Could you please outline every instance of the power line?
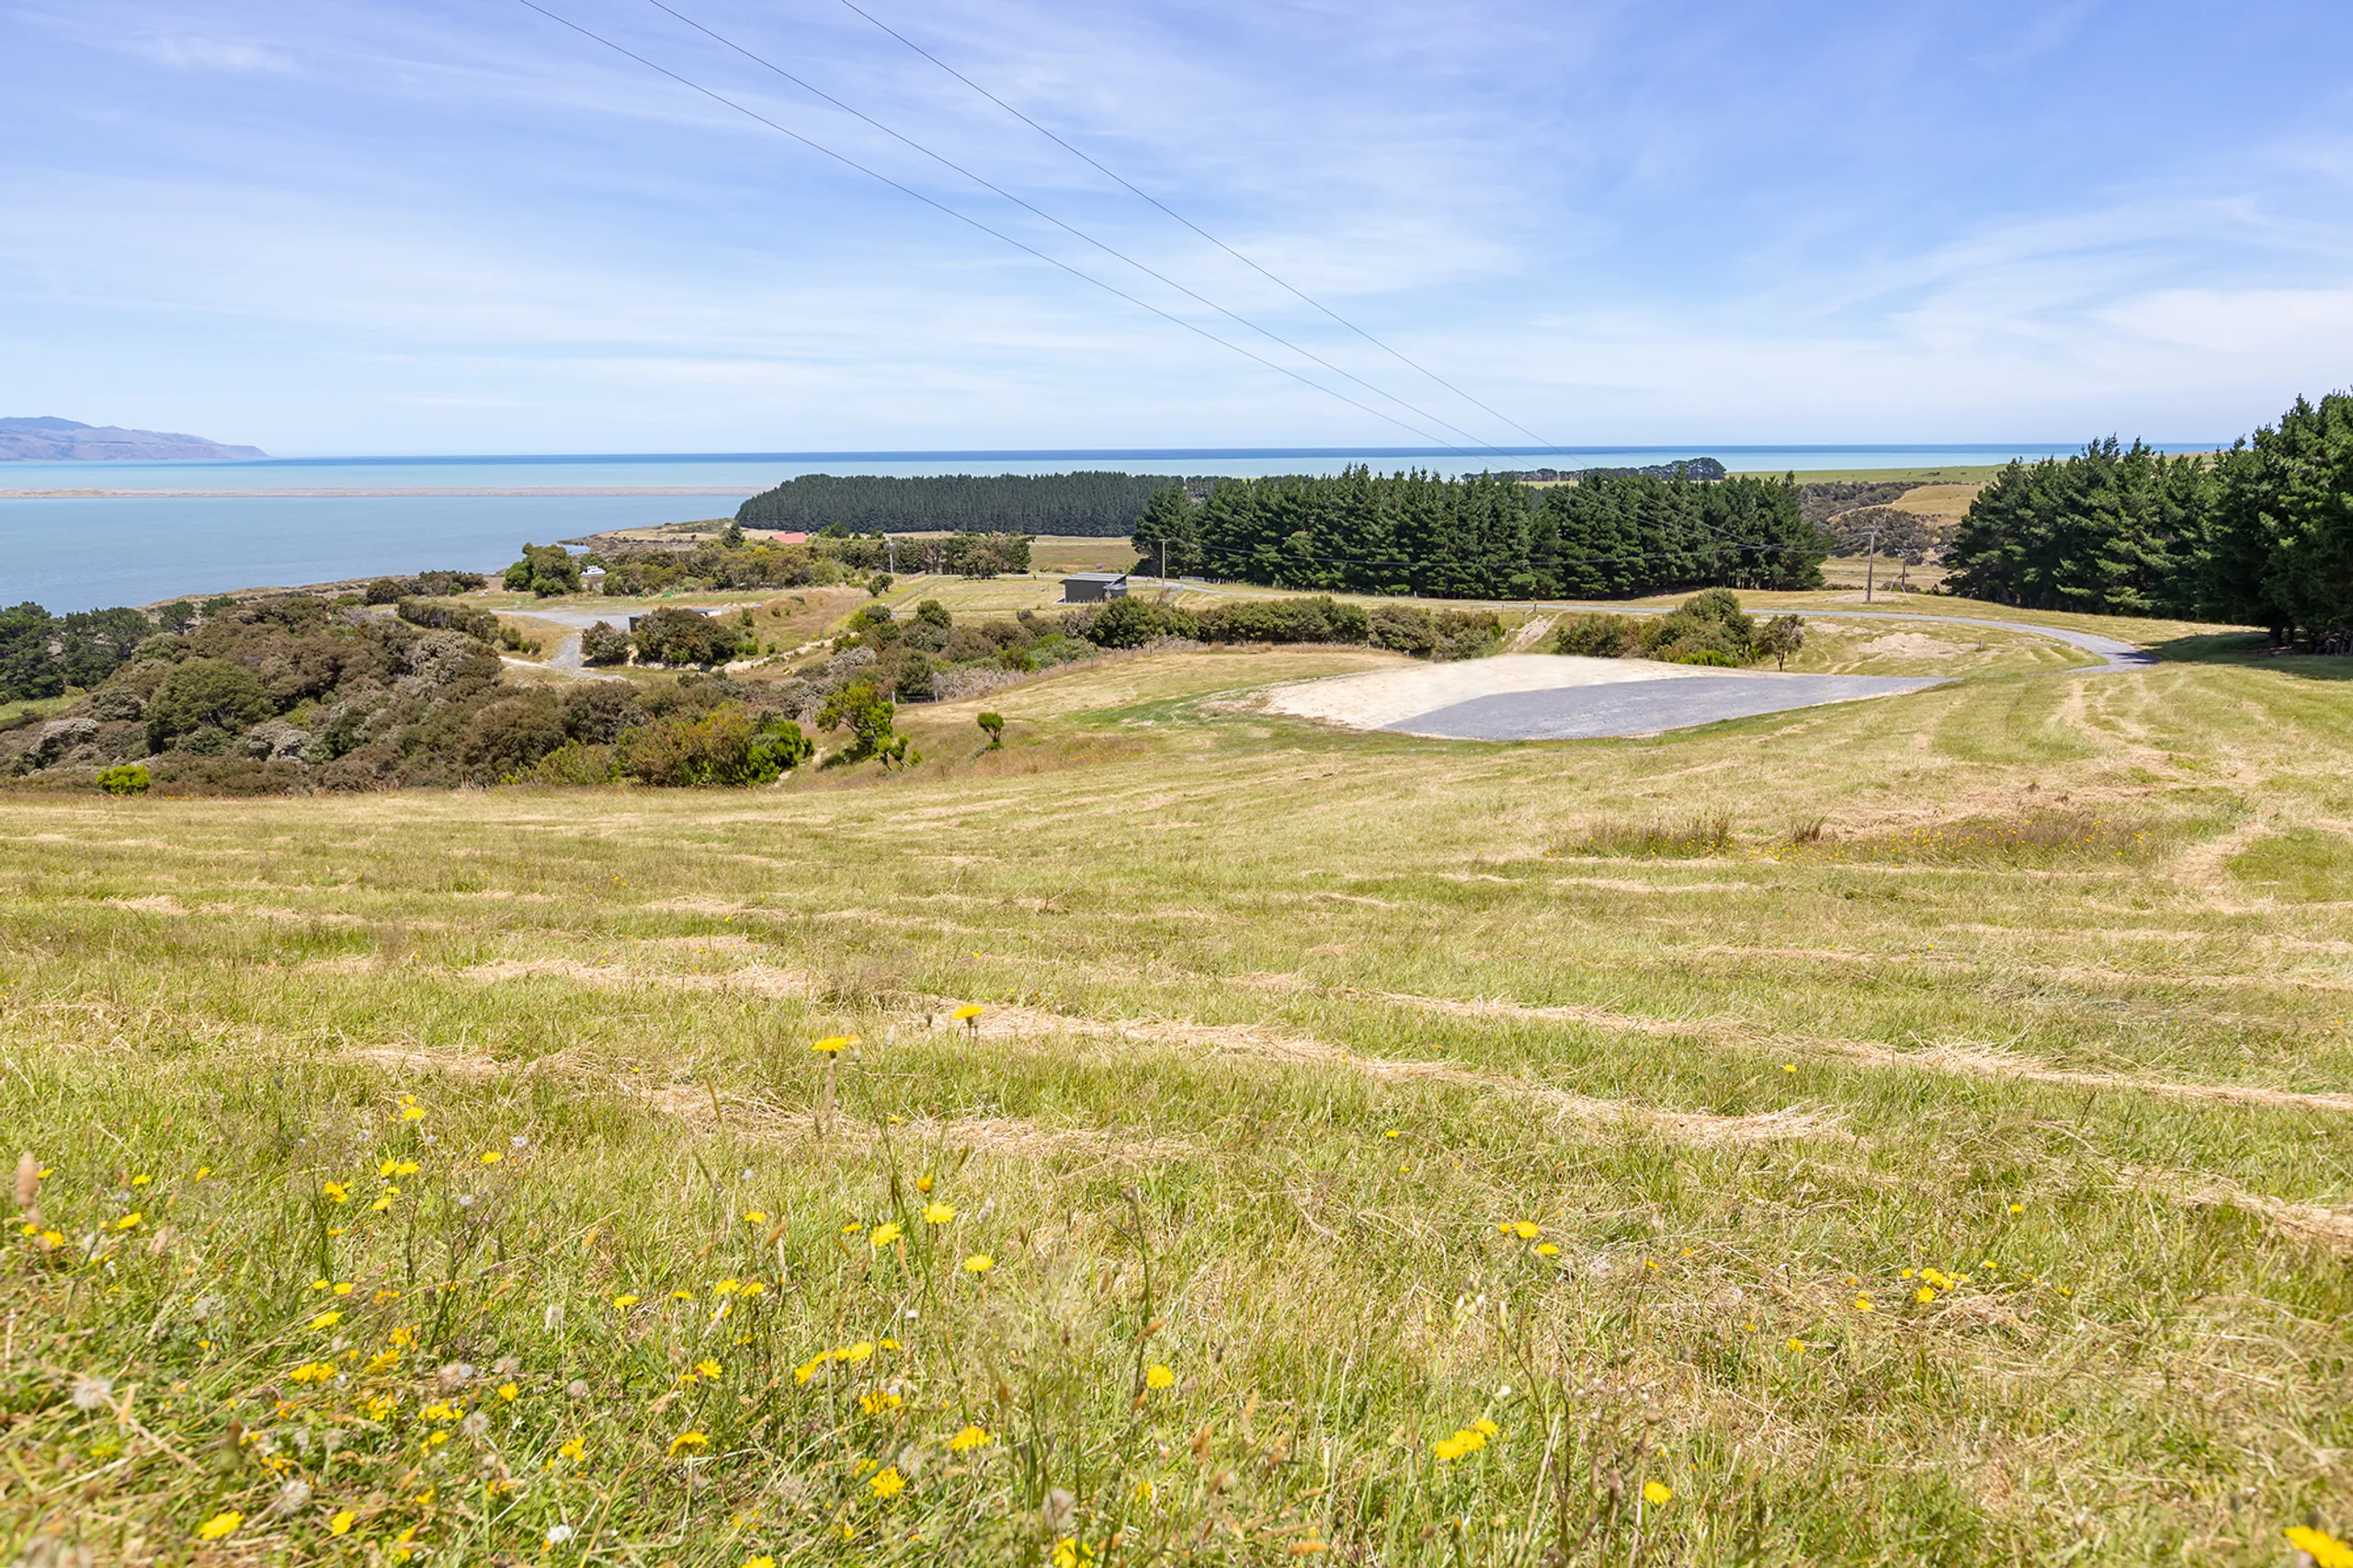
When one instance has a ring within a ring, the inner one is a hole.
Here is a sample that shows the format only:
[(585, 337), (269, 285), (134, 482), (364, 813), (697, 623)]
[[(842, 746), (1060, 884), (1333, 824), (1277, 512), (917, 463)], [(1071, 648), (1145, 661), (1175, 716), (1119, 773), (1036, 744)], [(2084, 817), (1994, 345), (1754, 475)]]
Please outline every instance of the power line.
[(1215, 245), (1328, 318), (1439, 385), (1550, 449), (1563, 449), (1466, 392), (1314, 299), (1203, 228), (951, 66), (867, 11), (852, 0), (841, 0), (848, 8), (990, 101), (1188, 229)]
[(1491, 451), (1505, 449), (1336, 364), (1176, 280), (897, 130), (666, 4), (665, 0), (646, 0), (653, 6), (736, 53), (979, 186), (1198, 302), (1376, 395)]
[(713, 90), (531, 0), (517, 0), (518, 4), (684, 86), (997, 240), (1177, 326), (1314, 390), (1452, 450), (1461, 450), (1427, 430), (1358, 401), (1158, 307), (894, 179)]

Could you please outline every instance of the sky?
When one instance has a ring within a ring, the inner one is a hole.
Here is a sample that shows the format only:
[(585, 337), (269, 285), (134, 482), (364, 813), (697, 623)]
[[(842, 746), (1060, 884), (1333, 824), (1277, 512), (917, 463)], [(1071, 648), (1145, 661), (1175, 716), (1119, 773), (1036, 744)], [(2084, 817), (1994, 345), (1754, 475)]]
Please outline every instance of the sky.
[[(193, 432), (286, 455), (1545, 444), (1567, 446), (2226, 439), (2353, 377), (2353, 7), (2313, 2), (1724, 0), (858, 0), (868, 11), (1317, 303), (1313, 305), (1127, 191), (836, 0), (0, 0), (0, 412)], [(756, 54), (1273, 335), (1262, 335), (773, 74)], [(618, 43), (741, 109), (617, 52), (556, 17)], [(741, 112), (745, 108), (899, 184), (898, 189)]]

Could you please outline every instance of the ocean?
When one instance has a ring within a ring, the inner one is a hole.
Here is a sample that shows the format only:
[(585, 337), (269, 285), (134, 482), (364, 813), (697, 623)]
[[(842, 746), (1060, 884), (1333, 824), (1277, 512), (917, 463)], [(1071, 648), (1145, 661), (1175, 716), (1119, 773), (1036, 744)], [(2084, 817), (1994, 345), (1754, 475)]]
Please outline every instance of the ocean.
[(1713, 456), (1736, 472), (1969, 467), (2075, 451), (2070, 445), (1727, 447), (1697, 446), (1462, 453), (1409, 449), (1216, 449), (1118, 451), (875, 452), (595, 456), (303, 458), (191, 462), (0, 462), (0, 604), (34, 600), (54, 612), (438, 568), (494, 571), (515, 560), (521, 547), (605, 529), (730, 516), (744, 498), (801, 473), (1035, 473), (1092, 469), (1179, 475), (1331, 472), (1351, 463), (1444, 472), (1648, 465), (1684, 457)]

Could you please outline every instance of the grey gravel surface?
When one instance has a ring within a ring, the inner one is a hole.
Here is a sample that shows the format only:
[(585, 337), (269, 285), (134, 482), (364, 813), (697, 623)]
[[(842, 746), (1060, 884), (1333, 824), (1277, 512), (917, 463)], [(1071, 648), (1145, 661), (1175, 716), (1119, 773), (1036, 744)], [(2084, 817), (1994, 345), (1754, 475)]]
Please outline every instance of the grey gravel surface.
[(1430, 737), (1485, 740), (1550, 740), (1634, 735), (1816, 705), (1905, 692), (1940, 684), (1925, 678), (1751, 673), (1503, 693), (1467, 700), (1382, 726), (1392, 731)]

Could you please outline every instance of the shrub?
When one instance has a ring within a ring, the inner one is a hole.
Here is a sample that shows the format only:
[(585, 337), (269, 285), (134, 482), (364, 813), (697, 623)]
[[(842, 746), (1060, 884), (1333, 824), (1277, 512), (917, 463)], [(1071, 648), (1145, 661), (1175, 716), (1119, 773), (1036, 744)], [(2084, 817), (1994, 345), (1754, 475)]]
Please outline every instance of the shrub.
[(721, 620), (683, 608), (665, 607), (642, 617), (631, 636), (642, 662), (669, 665), (690, 665), (707, 667), (725, 663), (736, 656), (742, 645), (742, 631)]
[(1629, 656), (1642, 648), (1642, 630), (1631, 617), (1589, 612), (1576, 616), (1563, 622), (1554, 635), (1552, 652), (1564, 655), (1611, 658)]
[(152, 780), (144, 763), (133, 762), (101, 769), (97, 776), (97, 786), (108, 795), (124, 796), (144, 793), (151, 788)]
[(1500, 617), (1492, 612), (1455, 610), (1436, 611), (1437, 644), (1430, 656), (1439, 662), (1483, 656), (1491, 652), (1503, 641), (1504, 630)]
[(626, 664), (631, 652), (631, 641), (630, 634), (620, 627), (600, 620), (585, 629), (582, 635), (582, 655), (584, 663), (592, 666), (607, 666)]
[(411, 597), (441, 597), (483, 588), (488, 581), (482, 574), (458, 571), (429, 571), (412, 577), (382, 577), (368, 583), (358, 598), (366, 605), (390, 605)]
[(542, 547), (526, 543), (521, 559), (507, 568), (503, 575), (503, 585), (513, 591), (529, 591), (538, 597), (550, 597), (580, 592), (582, 562), (561, 545)]
[(1738, 598), (1730, 590), (1716, 588), (1703, 591), (1645, 629), (1644, 640), (1654, 658), (1688, 664), (1738, 665), (1754, 661), (1755, 620), (1740, 609)]
[(1758, 629), (1753, 645), (1754, 652), (1759, 657), (1773, 657), (1777, 669), (1784, 667), (1788, 657), (1801, 651), (1804, 641), (1804, 623), (1802, 617), (1792, 614), (1775, 616)]
[(1195, 616), (1176, 607), (1133, 597), (1110, 600), (1097, 609), (1079, 612), (1065, 619), (1065, 627), (1101, 648), (1118, 649), (1137, 647), (1163, 638), (1199, 636), (1200, 628)]
[(848, 745), (827, 759), (827, 766), (849, 765), (879, 757), (886, 771), (895, 764), (912, 764), (907, 737), (895, 733), (895, 705), (870, 680), (854, 681), (827, 699), (816, 718), (817, 724), (827, 731), (847, 727), (851, 736)]
[(484, 642), (499, 642), (502, 630), (495, 615), (484, 608), (444, 600), (406, 597), (398, 602), (395, 614), (404, 622), (430, 630), (450, 630)]
[(1199, 613), (1196, 635), (1208, 642), (1232, 642), (1358, 643), (1367, 641), (1370, 626), (1368, 614), (1361, 607), (1340, 603), (1324, 595), (1311, 597), (1233, 599)]
[(614, 746), (568, 741), (511, 779), (512, 783), (553, 786), (589, 786), (614, 783), (620, 776)]
[(931, 659), (923, 652), (910, 648), (900, 655), (892, 669), (891, 679), (892, 692), (896, 699), (914, 702), (930, 701), (936, 698), (935, 668)]
[(160, 752), (180, 736), (195, 736), (210, 729), (222, 733), (203, 750), (224, 746), (229, 733), (239, 731), (270, 714), (271, 705), (257, 676), (244, 665), (226, 659), (199, 657), (179, 663), (157, 687), (146, 709), (149, 750)]
[(646, 784), (666, 787), (741, 787), (772, 782), (784, 772), (806, 763), (815, 749), (794, 721), (772, 718), (757, 722), (742, 706), (730, 703), (694, 717), (680, 716), (642, 725), (623, 735), (619, 760), (621, 772)]
[(1438, 635), (1433, 618), (1427, 608), (1411, 606), (1380, 605), (1369, 611), (1367, 642), (1375, 647), (1427, 658), (1438, 645)]
[(570, 740), (560, 704), (552, 693), (541, 689), (520, 692), (491, 702), (475, 710), (460, 742), (460, 763), (468, 777), (482, 781), (495, 781), (514, 777)]
[(988, 750), (1003, 749), (1003, 732), (1005, 722), (1002, 716), (993, 711), (983, 711), (977, 717), (978, 725), (989, 738)]

